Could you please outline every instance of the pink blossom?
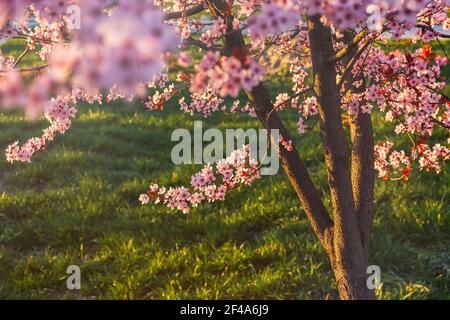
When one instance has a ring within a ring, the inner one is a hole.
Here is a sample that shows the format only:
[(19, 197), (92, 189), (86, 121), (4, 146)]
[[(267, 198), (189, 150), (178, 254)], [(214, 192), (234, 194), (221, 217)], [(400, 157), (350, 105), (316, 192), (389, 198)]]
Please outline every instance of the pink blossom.
[(153, 199), (155, 204), (162, 203), (171, 209), (176, 209), (185, 213), (189, 211), (191, 207), (196, 207), (204, 201), (210, 202), (221, 201), (225, 199), (227, 193), (242, 184), (249, 185), (255, 180), (260, 178), (260, 171), (259, 167), (255, 162), (250, 160), (250, 150), (248, 144), (241, 149), (233, 151), (230, 156), (218, 162), (215, 167), (208, 164), (200, 171), (191, 177), (191, 186), (194, 191), (190, 191), (187, 187), (171, 187), (167, 189), (156, 184), (150, 185), (147, 193), (140, 196), (140, 201), (144, 204), (148, 203), (148, 199)]

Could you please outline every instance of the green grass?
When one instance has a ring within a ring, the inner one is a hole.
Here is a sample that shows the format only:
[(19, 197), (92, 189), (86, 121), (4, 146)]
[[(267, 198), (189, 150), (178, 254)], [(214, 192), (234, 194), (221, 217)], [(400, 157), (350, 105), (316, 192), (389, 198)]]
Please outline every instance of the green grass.
[[(170, 133), (177, 127), (193, 129), (194, 117), (168, 111), (163, 114), (146, 111), (142, 106), (117, 105), (82, 107), (79, 116), (65, 136), (60, 137), (45, 151), (37, 155), (31, 164), (7, 164), (3, 158), (0, 163), (1, 176), (0, 221), (0, 298), (130, 298), (149, 299), (162, 298), (269, 298), (282, 299), (337, 298), (329, 263), (284, 175), (262, 179), (252, 188), (244, 188), (231, 194), (225, 202), (204, 205), (186, 215), (157, 206), (141, 206), (136, 198), (152, 180), (168, 185), (186, 184), (196, 168), (192, 166), (173, 166), (170, 161)], [(381, 265), (383, 288), (377, 294), (383, 298), (450, 298), (449, 281), (450, 214), (448, 204), (449, 174), (446, 166), (440, 176), (424, 173), (407, 183), (378, 181), (376, 189), (376, 216), (371, 263)], [(2, 113), (0, 117), (0, 142), (5, 145), (17, 138), (24, 139), (39, 132), (45, 123), (27, 123), (16, 113)], [(322, 193), (326, 196), (326, 177), (321, 163), (323, 156), (318, 135), (311, 134), (296, 141)], [(204, 127), (258, 127), (255, 121), (244, 118), (214, 116)], [(68, 291), (65, 286), (66, 268), (72, 264), (80, 265), (82, 272), (82, 291)], [(375, 122), (381, 136), (389, 132), (378, 118)]]
[[(0, 50), (1, 54), (5, 57), (12, 56), (16, 58), (20, 56), (23, 52), (25, 47), (26, 42), (21, 39), (12, 39), (0, 44)], [(27, 68), (39, 65), (40, 58), (33, 52), (28, 52), (20, 62), (20, 68)]]
[[(338, 297), (329, 264), (291, 187), (283, 174), (262, 179), (252, 188), (243, 188), (229, 195), (225, 202), (203, 205), (186, 215), (158, 206), (141, 206), (137, 199), (152, 181), (167, 185), (187, 184), (191, 175), (199, 167), (171, 165), (170, 152), (175, 143), (170, 142), (171, 132), (177, 128), (193, 129), (193, 121), (203, 119), (174, 112), (175, 105), (162, 113), (148, 111), (142, 106), (117, 103), (112, 105), (80, 107), (79, 114), (69, 131), (55, 140), (47, 150), (36, 155), (31, 164), (7, 164), (4, 157), (0, 157), (0, 298), (141, 299), (189, 298), (196, 299), (254, 299), (334, 299)], [(450, 173), (448, 164), (439, 175), (424, 173), (412, 177), (408, 183), (376, 180), (375, 220), (371, 263), (381, 266), (383, 287), (376, 294), (382, 299), (450, 299), (450, 210), (448, 203)], [(317, 131), (295, 141), (328, 206), (326, 176), (323, 166), (323, 151)], [(29, 123), (17, 112), (1, 112), (0, 117), (0, 145), (4, 146), (18, 139), (22, 141), (40, 133), (46, 122)], [(204, 127), (233, 128), (259, 127), (259, 123), (246, 117), (216, 116), (204, 122)], [(66, 268), (73, 264), (81, 266), (82, 289), (73, 291), (66, 289)], [(377, 141), (391, 136), (392, 128), (385, 125), (379, 115), (375, 115), (374, 123), (377, 133)], [(287, 114), (288, 128), (295, 132), (295, 119)]]

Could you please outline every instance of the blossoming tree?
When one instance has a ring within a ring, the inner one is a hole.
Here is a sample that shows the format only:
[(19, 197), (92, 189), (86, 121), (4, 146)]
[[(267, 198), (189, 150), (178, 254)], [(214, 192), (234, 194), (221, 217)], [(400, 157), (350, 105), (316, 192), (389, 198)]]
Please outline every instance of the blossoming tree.
[[(346, 299), (371, 299), (375, 295), (366, 285), (373, 210), (375, 174), (384, 179), (404, 179), (423, 170), (440, 172), (442, 162), (450, 158), (449, 140), (437, 142), (429, 138), (438, 131), (447, 136), (450, 128), (450, 101), (443, 91), (448, 80), (442, 77), (441, 68), (449, 63), (443, 38), (449, 38), (449, 0), (353, 0), (329, 1), (307, 0), (175, 0), (171, 1), (107, 0), (38, 1), (26, 0), (0, 0), (0, 39), (21, 38), (26, 42), (21, 55), (16, 57), (0, 56), (0, 105), (5, 108), (22, 107), (30, 119), (44, 114), (50, 124), (40, 137), (31, 138), (22, 145), (16, 142), (6, 148), (6, 160), (29, 162), (32, 155), (68, 129), (76, 114), (78, 102), (100, 103), (120, 99), (139, 99), (151, 110), (162, 110), (167, 101), (176, 99), (181, 110), (190, 114), (199, 113), (207, 117), (215, 112), (245, 113), (260, 120), (263, 126), (280, 132), (279, 156), (285, 173), (296, 193), (318, 239), (329, 257), (341, 298)], [(227, 193), (244, 183), (248, 185), (260, 177), (259, 164), (249, 160), (249, 148), (245, 147), (212, 166), (208, 165), (192, 177), (189, 187), (162, 187), (154, 184), (139, 197), (142, 203), (159, 202), (185, 213), (202, 202), (224, 200)], [(290, 108), (298, 112), (298, 134), (304, 134), (318, 119), (324, 148), (331, 208), (327, 209), (278, 113)], [(396, 135), (406, 135), (411, 144), (408, 150), (398, 150), (391, 141), (374, 144), (371, 111), (377, 109), (387, 121), (393, 123)], [(270, 97), (267, 86), (280, 61), (289, 67), (290, 89)], [(405, 37), (419, 49), (407, 53), (390, 47)], [(23, 68), (21, 59), (31, 52), (36, 52), (42, 61), (33, 67)], [(445, 56), (438, 56), (431, 51), (430, 40), (441, 45)], [(249, 101), (243, 104), (236, 98), (242, 91)], [(226, 101), (228, 95), (236, 99), (231, 103)], [(37, 22), (30, 25), (31, 16)]]

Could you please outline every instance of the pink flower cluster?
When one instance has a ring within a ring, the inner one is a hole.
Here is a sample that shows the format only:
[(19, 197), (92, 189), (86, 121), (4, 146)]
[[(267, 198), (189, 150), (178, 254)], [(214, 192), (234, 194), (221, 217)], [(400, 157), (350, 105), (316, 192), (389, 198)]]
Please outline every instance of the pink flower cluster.
[(300, 16), (300, 12), (293, 7), (281, 2), (273, 2), (263, 5), (261, 12), (257, 15), (253, 15), (248, 18), (248, 23), (250, 27), (250, 38), (255, 41), (264, 39), (264, 36), (277, 34), (292, 30), (296, 27), (299, 22)]
[(51, 124), (43, 130), (42, 136), (38, 137), (30, 138), (27, 142), (22, 145), (17, 141), (6, 148), (6, 158), (8, 162), (20, 161), (21, 162), (30, 162), (33, 155), (40, 150), (45, 149), (49, 142), (53, 141), (57, 134), (63, 134), (70, 128), (72, 121), (77, 113), (76, 104), (82, 101), (84, 101), (90, 104), (97, 103), (101, 104), (102, 102), (103, 96), (99, 94), (91, 95), (82, 89), (73, 89), (71, 93), (57, 97), (51, 100), (44, 110), (44, 114), (46, 118)]
[(49, 23), (46, 21), (39, 20), (39, 24), (32, 29), (25, 29), (24, 34), (26, 35), (27, 45), (27, 50), (35, 50), (38, 56), (43, 60), (47, 60), (56, 44), (57, 45), (64, 42), (65, 33), (65, 24), (63, 20), (60, 20)]
[(248, 102), (242, 106), (240, 100), (235, 100), (229, 108), (225, 103), (225, 100), (217, 96), (216, 92), (209, 85), (206, 90), (200, 93), (191, 93), (191, 99), (192, 101), (188, 103), (185, 97), (181, 97), (178, 102), (180, 106), (181, 110), (192, 115), (196, 113), (199, 113), (208, 118), (212, 113), (220, 111), (227, 111), (233, 114), (242, 113), (247, 114), (251, 117), (256, 117), (256, 113), (253, 107), (252, 108)]
[(246, 56), (241, 60), (234, 56), (227, 57), (227, 56), (220, 57), (219, 52), (207, 52), (200, 62), (197, 67), (197, 73), (192, 80), (191, 87), (192, 92), (197, 93), (201, 92), (207, 89), (208, 84), (223, 97), (229, 95), (236, 98), (241, 88), (249, 91), (254, 87), (259, 84), (263, 77), (264, 71), (263, 67), (255, 61)]
[[(145, 84), (152, 80), (153, 76), (162, 70), (165, 52), (176, 48), (178, 40), (171, 27), (163, 23), (164, 17), (163, 12), (148, 1), (115, 1), (112, 7), (108, 1), (72, 0), (74, 1), (34, 1), (0, 2), (11, 19), (31, 3), (39, 25), (30, 29), (25, 24), (21, 30), (28, 43), (26, 47), (27, 51), (36, 51), (46, 63), (39, 70), (41, 76), (32, 78), (32, 82), (15, 79), (16, 89), (9, 85), (8, 89), (3, 89), (0, 104), (4, 105), (3, 98), (13, 105), (26, 105), (26, 110), (35, 108), (34, 114), (39, 114), (52, 96), (63, 95), (75, 88), (81, 88), (94, 95), (101, 90), (107, 90), (114, 88), (127, 96), (145, 93)], [(68, 30), (65, 15), (68, 4), (77, 4), (80, 9), (80, 29)], [(20, 94), (14, 96), (7, 93), (15, 93), (22, 83), (31, 83), (20, 87)], [(28, 77), (33, 74), (27, 72), (24, 76)], [(3, 86), (4, 76), (0, 80)]]
[(15, 60), (11, 57), (5, 57), (1, 55), (0, 56), (0, 74), (3, 74), (13, 69)]
[[(305, 0), (301, 2), (307, 13), (311, 15), (316, 13), (325, 15), (327, 21), (342, 29), (353, 28), (358, 25), (364, 25), (370, 17), (371, 14), (376, 16), (371, 19), (381, 19), (385, 20), (392, 15), (395, 20), (399, 22), (398, 27), (403, 29), (403, 33), (407, 31), (403, 26), (407, 26), (415, 23), (418, 14), (423, 13), (424, 8), (429, 4), (429, 8), (437, 5), (441, 5), (443, 1), (438, 0), (429, 2), (431, 1), (417, 0), (391, 1), (379, 0), (356, 0), (334, 1), (327, 1)], [(383, 21), (373, 21), (376, 23), (383, 23)]]
[(212, 46), (214, 42), (215, 39), (218, 39), (227, 33), (227, 26), (224, 19), (223, 19), (219, 17), (218, 19), (214, 20), (212, 27), (212, 28), (201, 34), (200, 39), (200, 40), (208, 46)]
[(408, 156), (403, 150), (399, 151), (392, 150), (393, 143), (389, 141), (381, 143), (375, 146), (375, 168), (378, 172), (378, 176), (387, 180), (388, 179), (396, 180), (401, 179), (407, 180), (414, 169), (413, 163), (417, 162), (417, 168), (420, 170), (434, 171), (438, 173), (441, 171), (441, 162), (446, 161), (450, 159), (450, 149), (437, 143), (432, 147), (425, 143), (424, 144), (424, 139), (419, 139), (411, 149), (411, 154)]
[(279, 141), (279, 142), (283, 147), (285, 149), (289, 152), (293, 151), (293, 142), (292, 140), (288, 140), (282, 136), (280, 134)]
[(148, 97), (148, 99), (146, 103), (146, 107), (151, 110), (163, 110), (164, 104), (174, 95), (175, 91), (174, 85), (172, 84), (164, 88), (163, 92), (161, 92), (157, 90), (153, 95)]
[(373, 103), (377, 103), (378, 107), (386, 113), (386, 120), (397, 123), (396, 132), (416, 134), (421, 136), (426, 135), (432, 135), (434, 129), (442, 127), (439, 123), (447, 124), (446, 114), (448, 114), (450, 106), (439, 92), (444, 88), (446, 82), (441, 80), (441, 67), (448, 63), (446, 58), (437, 57), (433, 58), (430, 47), (426, 45), (412, 54), (396, 51), (388, 54), (379, 49), (374, 49), (369, 57), (364, 70), (365, 74), (372, 79), (372, 83), (360, 99), (364, 98)]
[(447, 98), (440, 93), (445, 86), (445, 82), (441, 76), (441, 68), (448, 63), (447, 59), (432, 54), (430, 46), (425, 45), (415, 52), (411, 53), (404, 53), (397, 51), (387, 53), (378, 48), (372, 48), (363, 65), (363, 58), (355, 65), (355, 70), (361, 70), (367, 78), (371, 79), (371, 83), (363, 93), (344, 97), (344, 107), (352, 113), (359, 112), (370, 112), (375, 104), (385, 115), (386, 121), (395, 123), (395, 133), (407, 135), (412, 144), (410, 152), (400, 151), (391, 151), (393, 144), (389, 142), (382, 143), (375, 147), (376, 162), (375, 167), (379, 173), (380, 177), (388, 178), (392, 176), (389, 171), (398, 172), (403, 167), (402, 177), (407, 178), (416, 165), (421, 171), (424, 167), (427, 171), (433, 170), (439, 173), (441, 169), (440, 163), (449, 159), (449, 149), (438, 143), (431, 147), (423, 142), (437, 130), (443, 130), (448, 131), (450, 127), (450, 105)]
[(219, 111), (223, 109), (223, 106), (221, 105), (224, 101), (222, 98), (218, 97), (215, 91), (210, 85), (206, 89), (200, 92), (195, 92), (191, 94), (191, 103), (186, 102), (186, 98), (182, 97), (178, 100), (181, 110), (192, 115), (195, 113), (201, 113), (206, 117), (210, 116), (214, 112)]
[(152, 80), (153, 76), (162, 71), (164, 52), (175, 49), (178, 42), (175, 34), (171, 28), (163, 23), (163, 12), (146, 1), (120, 1), (111, 9), (109, 14), (103, 14), (103, 4), (95, 1), (81, 0), (82, 28), (76, 32), (76, 38), (71, 44), (76, 47), (82, 57), (74, 71), (74, 87), (109, 89), (114, 86), (126, 94), (135, 93), (142, 94), (142, 85)]
[(77, 111), (75, 107), (73, 107), (69, 96), (57, 97), (51, 101), (45, 112), (46, 117), (50, 123), (50, 126), (43, 130), (43, 134), (41, 137), (31, 138), (24, 144), (20, 147), (18, 141), (10, 145), (6, 149), (6, 158), (8, 162), (20, 161), (21, 162), (30, 162), (33, 155), (41, 149), (44, 149), (48, 142), (53, 141), (53, 140), (57, 133), (63, 134), (70, 127), (72, 119), (74, 118)]
[(183, 187), (169, 188), (161, 187), (156, 184), (151, 185), (146, 193), (140, 195), (139, 199), (143, 205), (152, 200), (155, 204), (162, 203), (171, 209), (176, 209), (185, 213), (189, 212), (191, 207), (196, 207), (201, 203), (206, 201), (208, 202), (223, 201), (228, 192), (237, 188), (242, 185), (251, 185), (255, 180), (260, 178), (260, 169), (256, 162), (250, 158), (250, 149), (247, 144), (241, 149), (235, 150), (226, 158), (216, 163), (214, 167), (208, 164), (200, 171), (191, 177), (191, 184), (190, 188)]

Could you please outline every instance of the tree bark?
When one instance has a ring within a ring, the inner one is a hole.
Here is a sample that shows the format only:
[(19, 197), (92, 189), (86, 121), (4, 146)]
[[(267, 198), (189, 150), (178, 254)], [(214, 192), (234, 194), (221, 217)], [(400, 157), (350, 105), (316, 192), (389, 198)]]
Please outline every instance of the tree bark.
[[(360, 111), (355, 114), (350, 114), (350, 135), (352, 144), (351, 155), (351, 172), (353, 192), (361, 239), (367, 258), (370, 252), (370, 242), (374, 211), (373, 205), (374, 199), (374, 142), (371, 115)], [(357, 34), (347, 29), (344, 33), (344, 41), (349, 49), (347, 56), (343, 57), (343, 62), (346, 69), (343, 73), (350, 76), (340, 80), (345, 91), (349, 90), (360, 93), (364, 92), (366, 88), (364, 76), (361, 74), (357, 74), (351, 77), (353, 67), (355, 62), (360, 56), (361, 51), (358, 51), (358, 46), (350, 46), (357, 40), (361, 41), (360, 35), (362, 32)], [(361, 80), (362, 84), (359, 88), (355, 88), (352, 84), (354, 80)], [(362, 48), (366, 48), (370, 45), (369, 40)]]
[(367, 256), (364, 249), (357, 216), (357, 210), (353, 193), (348, 145), (341, 119), (341, 102), (339, 89), (336, 82), (336, 66), (332, 58), (334, 54), (331, 29), (322, 23), (319, 16), (314, 16), (309, 18), (308, 24), (314, 82), (314, 91), (319, 103), (319, 113), (322, 137), (325, 153), (325, 159), (328, 176), (328, 180), (333, 209), (334, 223), (334, 259), (331, 259), (341, 298), (346, 299), (370, 299), (374, 298), (373, 292), (368, 289), (366, 285)]
[(352, 182), (357, 216), (362, 243), (367, 257), (369, 257), (370, 249), (370, 239), (371, 239), (374, 210), (373, 204), (374, 200), (374, 145), (373, 132), (370, 114), (365, 114), (359, 113), (352, 117), (350, 125), (352, 145)]

